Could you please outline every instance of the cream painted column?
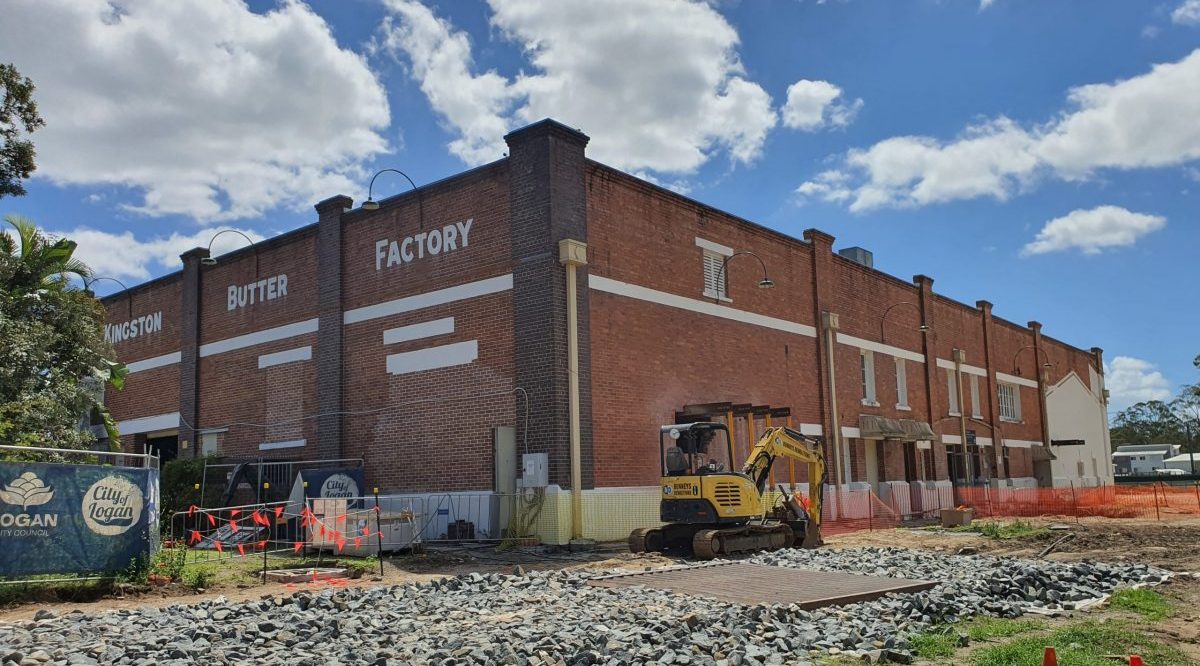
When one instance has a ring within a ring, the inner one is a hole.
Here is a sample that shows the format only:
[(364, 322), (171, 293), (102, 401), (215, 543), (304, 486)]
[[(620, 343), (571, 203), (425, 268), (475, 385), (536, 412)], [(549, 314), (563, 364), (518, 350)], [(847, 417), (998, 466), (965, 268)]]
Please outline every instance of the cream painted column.
[(573, 541), (582, 538), (583, 531), (582, 516), (582, 483), (579, 372), (577, 280), (577, 267), (587, 265), (587, 244), (578, 240), (564, 239), (559, 242), (559, 259), (566, 269), (568, 368), (568, 385), (571, 491), (572, 525), (571, 532)]

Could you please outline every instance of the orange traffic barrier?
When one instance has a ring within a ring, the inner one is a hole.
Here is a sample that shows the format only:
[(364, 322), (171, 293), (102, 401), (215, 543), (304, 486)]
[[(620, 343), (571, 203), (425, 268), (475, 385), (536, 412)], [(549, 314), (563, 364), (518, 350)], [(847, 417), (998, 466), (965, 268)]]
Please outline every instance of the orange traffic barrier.
[(1050, 646), (1045, 647), (1042, 663), (1042, 666), (1058, 666), (1058, 662), (1055, 648)]

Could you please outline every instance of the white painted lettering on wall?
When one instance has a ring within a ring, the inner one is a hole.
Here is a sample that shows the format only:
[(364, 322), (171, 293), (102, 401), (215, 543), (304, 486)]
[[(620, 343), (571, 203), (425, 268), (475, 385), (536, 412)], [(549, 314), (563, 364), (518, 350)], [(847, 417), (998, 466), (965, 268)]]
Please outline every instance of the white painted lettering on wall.
[(473, 218), (460, 222), (418, 233), (400, 240), (381, 239), (375, 243), (376, 269), (410, 263), (416, 260), (456, 250), (460, 247), (465, 248), (469, 246), (469, 235), (473, 222)]
[(135, 318), (125, 322), (105, 325), (104, 332), (106, 341), (110, 343), (117, 343), (143, 335), (159, 332), (162, 328), (162, 314), (161, 311)]
[(227, 303), (229, 311), (282, 297), (287, 296), (287, 285), (288, 279), (285, 273), (280, 275), (262, 279), (245, 285), (229, 285), (227, 295)]

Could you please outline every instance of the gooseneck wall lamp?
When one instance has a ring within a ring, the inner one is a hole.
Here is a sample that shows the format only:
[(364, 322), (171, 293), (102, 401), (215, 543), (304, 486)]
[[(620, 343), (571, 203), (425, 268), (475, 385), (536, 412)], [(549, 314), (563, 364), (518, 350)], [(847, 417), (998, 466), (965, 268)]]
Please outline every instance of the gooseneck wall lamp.
[[(880, 319), (880, 339), (881, 343), (886, 342), (885, 337), (885, 321), (887, 316), (891, 310), (897, 307), (906, 305), (911, 307), (917, 312), (919, 317), (923, 317), (923, 314), (918, 306), (912, 302), (902, 301), (893, 304), (886, 308)], [(931, 329), (923, 320), (916, 329), (922, 333), (926, 333)]]
[(258, 260), (258, 251), (254, 241), (244, 233), (235, 229), (230, 228), (219, 231), (211, 237), (207, 247), (210, 256), (203, 257), (200, 261), (201, 264), (208, 266), (216, 265), (218, 262), (217, 258), (211, 255), (211, 248), (216, 238), (225, 233), (233, 233), (241, 236), (247, 240), (253, 250), (254, 262), (254, 271), (256, 279), (259, 273)]
[(119, 280), (111, 277), (103, 276), (94, 276), (89, 278), (83, 278), (84, 288), (84, 292), (94, 297), (94, 291), (91, 286), (96, 282), (102, 280), (108, 280), (122, 287), (126, 294), (126, 298), (128, 306), (128, 311), (127, 318), (132, 319), (132, 295), (129, 291), (129, 287)]
[(1020, 376), (1021, 372), (1019, 365), (1017, 364), (1020, 353), (1026, 349), (1035, 349), (1035, 361), (1037, 356), (1036, 352), (1040, 352), (1043, 356), (1044, 360), (1042, 365), (1043, 369), (1048, 370), (1054, 367), (1053, 363), (1049, 361), (1048, 355), (1045, 350), (1030, 344), (1031, 345), (1026, 345), (1017, 350), (1013, 357), (1013, 371), (1015, 375)]
[(373, 186), (376, 179), (381, 174), (390, 172), (395, 173), (403, 177), (410, 185), (417, 195), (418, 207), (418, 228), (423, 229), (423, 198), (421, 190), (416, 186), (413, 180), (402, 171), (392, 168), (386, 168), (376, 172), (372, 177), (368, 189), (368, 197), (362, 204), (362, 210), (373, 211), (380, 209), (380, 203), (373, 198)]
[(714, 302), (720, 302), (721, 291), (720, 287), (722, 285), (727, 266), (732, 259), (741, 255), (748, 255), (753, 257), (758, 260), (763, 271), (763, 277), (756, 285), (762, 289), (768, 289), (774, 287), (775, 283), (769, 278), (765, 262), (756, 253), (749, 251), (738, 251), (728, 256), (724, 259), (716, 277), (714, 288)]

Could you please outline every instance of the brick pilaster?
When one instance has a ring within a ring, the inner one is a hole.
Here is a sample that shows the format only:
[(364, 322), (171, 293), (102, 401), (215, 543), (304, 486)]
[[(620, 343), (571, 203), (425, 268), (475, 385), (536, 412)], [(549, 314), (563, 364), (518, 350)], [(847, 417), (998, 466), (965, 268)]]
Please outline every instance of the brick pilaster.
[(317, 293), (318, 327), (315, 354), (318, 411), (316, 452), (319, 459), (334, 459), (342, 457), (343, 398), (342, 247), (342, 216), (353, 204), (352, 198), (338, 194), (315, 205), (318, 214), (317, 269)]
[(195, 248), (181, 255), (183, 266), (181, 281), (179, 396), (180, 427), (178, 431), (179, 457), (197, 457), (201, 448), (196, 432), (199, 418), (199, 375), (198, 352), (200, 336), (200, 303), (202, 279), (202, 260), (210, 255), (206, 248)]
[[(558, 241), (569, 238), (587, 242), (585, 167), (584, 151), (589, 138), (580, 132), (548, 119), (507, 134), (512, 236), (515, 385), (527, 390), (530, 402), (528, 441), (530, 451), (548, 452), (550, 482), (566, 486), (570, 483), (566, 299), (565, 270), (558, 260)], [(587, 269), (580, 267), (577, 288), (582, 481), (584, 489), (594, 486), (589, 323)], [(524, 418), (517, 420), (517, 441), (524, 441)]]
[(981, 415), (985, 417), (990, 425), (993, 444), (995, 478), (1006, 478), (1003, 463), (1003, 432), (999, 417), (999, 406), (997, 388), (995, 352), (993, 348), (995, 335), (992, 311), (993, 304), (985, 300), (979, 300), (975, 303), (981, 314), (984, 342), (984, 366), (987, 372), (987, 377), (985, 389), (987, 400), (987, 413)]
[(1028, 326), (1033, 335), (1034, 357), (1035, 361), (1034, 365), (1037, 378), (1039, 403), (1039, 408), (1043, 446), (1050, 447), (1049, 427), (1046, 404), (1046, 373), (1042, 365), (1046, 356), (1042, 346), (1041, 324), (1036, 321), (1029, 321)]
[[(936, 436), (928, 453), (932, 456), (934, 472), (934, 480), (948, 480), (949, 476), (944, 444), (941, 440), (938, 425), (942, 412), (939, 408), (942, 404), (938, 399), (947, 385), (941, 381), (937, 363), (937, 347), (938, 327), (931, 304), (933, 278), (923, 275), (915, 275), (912, 280), (919, 290), (918, 302), (923, 322), (930, 327), (922, 341), (923, 351), (925, 358), (924, 371), (926, 408)], [(950, 404), (947, 396), (946, 405)]]
[(817, 328), (816, 347), (816, 362), (818, 381), (816, 391), (819, 401), (825, 455), (830, 484), (835, 482), (836, 461), (832, 460), (835, 437), (833, 425), (833, 397), (829, 390), (828, 350), (826, 345), (825, 314), (835, 309), (832, 248), (835, 238), (831, 235), (814, 228), (803, 231), (803, 239), (810, 244), (812, 255), (812, 269), (813, 319)]

